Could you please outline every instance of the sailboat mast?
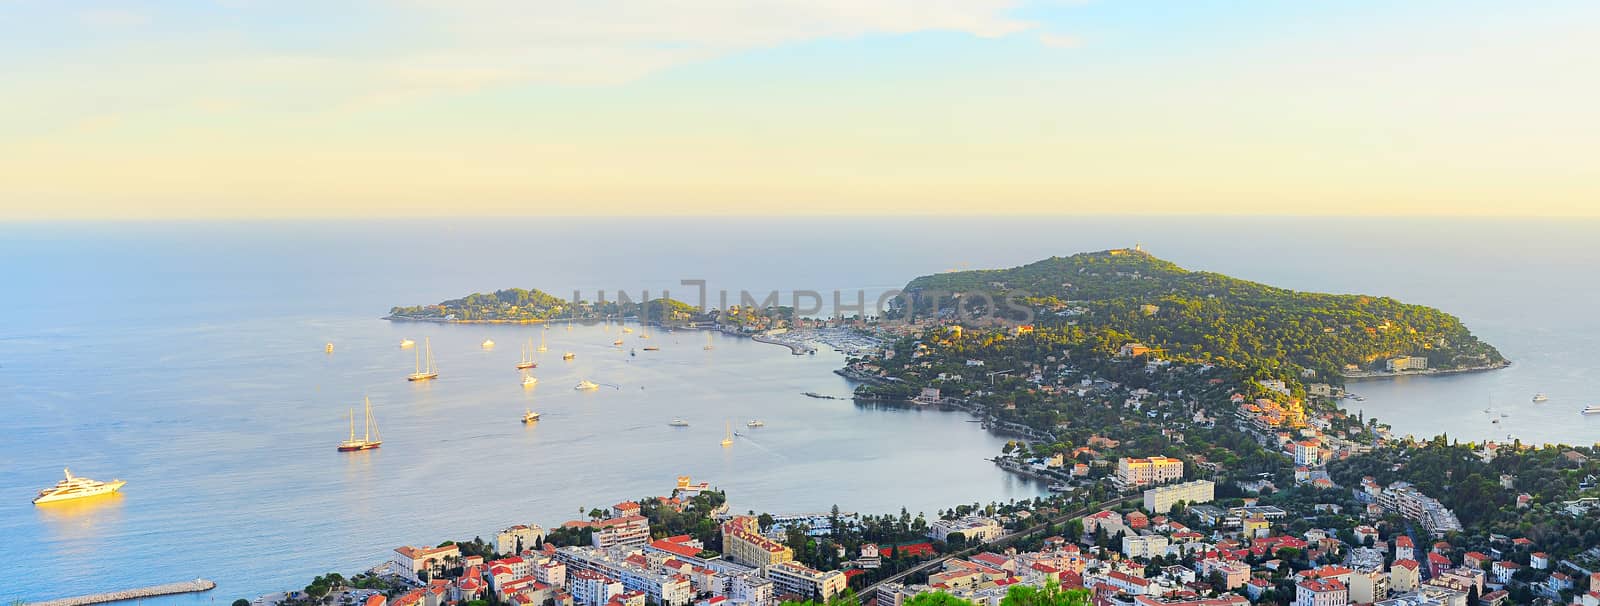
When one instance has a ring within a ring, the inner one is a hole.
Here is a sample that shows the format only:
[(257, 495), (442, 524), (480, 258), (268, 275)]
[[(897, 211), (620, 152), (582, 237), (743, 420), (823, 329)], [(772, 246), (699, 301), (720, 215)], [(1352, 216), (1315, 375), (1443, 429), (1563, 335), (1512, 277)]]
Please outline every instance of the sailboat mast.
[(431, 341), (425, 341), (427, 352), (426, 351), (427, 363), (427, 372), (432, 373), (436, 372), (435, 367), (434, 359), (431, 352)]
[(352, 441), (354, 440), (353, 424), (353, 408), (349, 412), (349, 440)]

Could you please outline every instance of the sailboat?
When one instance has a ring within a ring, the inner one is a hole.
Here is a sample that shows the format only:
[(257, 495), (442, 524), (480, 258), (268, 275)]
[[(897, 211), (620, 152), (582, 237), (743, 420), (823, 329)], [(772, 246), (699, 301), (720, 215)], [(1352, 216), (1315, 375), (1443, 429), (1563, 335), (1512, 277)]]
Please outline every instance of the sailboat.
[(382, 443), (375, 420), (372, 415), (372, 408), (369, 398), (365, 398), (365, 417), (363, 438), (357, 439), (354, 431), (353, 420), (353, 409), (350, 414), (350, 427), (348, 439), (338, 444), (337, 451), (344, 452), (368, 450), (380, 447)]
[[(545, 335), (541, 332), (541, 338), (540, 343), (536, 350), (538, 352), (546, 352), (548, 348), (545, 343)], [(544, 328), (548, 331), (548, 325)]]
[(731, 422), (727, 424), (725, 436), (720, 443), (722, 447), (730, 447), (733, 443), (731, 428)]
[(423, 381), (436, 379), (439, 375), (434, 365), (434, 361), (431, 351), (431, 341), (425, 337), (425, 344), (424, 348), (426, 361), (424, 365), (423, 356), (423, 352), (417, 352), (417, 358), (415, 372), (408, 376), (408, 381)]
[(530, 337), (527, 344), (523, 346), (519, 360), (515, 367), (520, 370), (533, 368), (537, 367), (537, 363), (534, 361), (531, 350), (532, 348), (532, 342)]
[(707, 342), (703, 349), (708, 351), (714, 349), (714, 345), (712, 343), (712, 333), (708, 331), (707, 334)]

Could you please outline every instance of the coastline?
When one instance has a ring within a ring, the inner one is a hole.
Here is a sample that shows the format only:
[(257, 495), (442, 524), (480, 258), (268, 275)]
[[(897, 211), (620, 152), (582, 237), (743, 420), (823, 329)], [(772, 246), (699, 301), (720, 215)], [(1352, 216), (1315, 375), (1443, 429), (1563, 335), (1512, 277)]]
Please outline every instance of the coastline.
[(1397, 371), (1362, 371), (1354, 373), (1341, 373), (1341, 377), (1345, 380), (1354, 382), (1409, 377), (1445, 376), (1450, 375), (1493, 371), (1505, 368), (1513, 365), (1509, 359), (1499, 363), (1468, 367), (1445, 369), (1432, 369)]

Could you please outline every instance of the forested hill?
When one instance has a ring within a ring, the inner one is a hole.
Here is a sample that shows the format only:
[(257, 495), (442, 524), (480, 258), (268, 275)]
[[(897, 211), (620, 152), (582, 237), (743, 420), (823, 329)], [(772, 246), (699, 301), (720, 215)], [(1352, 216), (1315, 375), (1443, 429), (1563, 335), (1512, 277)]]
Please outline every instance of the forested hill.
[[(1443, 370), (1503, 365), (1504, 359), (1494, 347), (1477, 339), (1456, 317), (1429, 307), (1403, 303), (1388, 297), (1297, 292), (1209, 272), (1195, 272), (1137, 250), (1121, 249), (1050, 258), (1011, 269), (952, 272), (916, 278), (906, 286), (907, 293), (951, 292), (980, 293), (1021, 303), (1035, 311), (1035, 325), (1098, 342), (1099, 349), (1110, 350), (1129, 342), (1142, 342), (1170, 358), (1210, 361), (1289, 378), (1284, 371), (1310, 369), (1322, 377), (1335, 378), (1351, 364), (1362, 370), (1383, 370), (1386, 360), (1399, 356), (1427, 357), (1429, 368)], [(919, 304), (919, 313), (932, 312), (927, 300)]]

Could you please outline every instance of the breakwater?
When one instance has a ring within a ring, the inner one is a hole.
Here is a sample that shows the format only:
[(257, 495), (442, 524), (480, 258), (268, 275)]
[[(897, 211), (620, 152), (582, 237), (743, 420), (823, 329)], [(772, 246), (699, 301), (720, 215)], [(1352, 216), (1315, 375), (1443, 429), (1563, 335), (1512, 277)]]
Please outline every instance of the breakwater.
[(120, 591), (92, 594), (30, 603), (30, 606), (81, 606), (186, 593), (204, 592), (215, 588), (215, 583), (205, 579), (194, 580)]

